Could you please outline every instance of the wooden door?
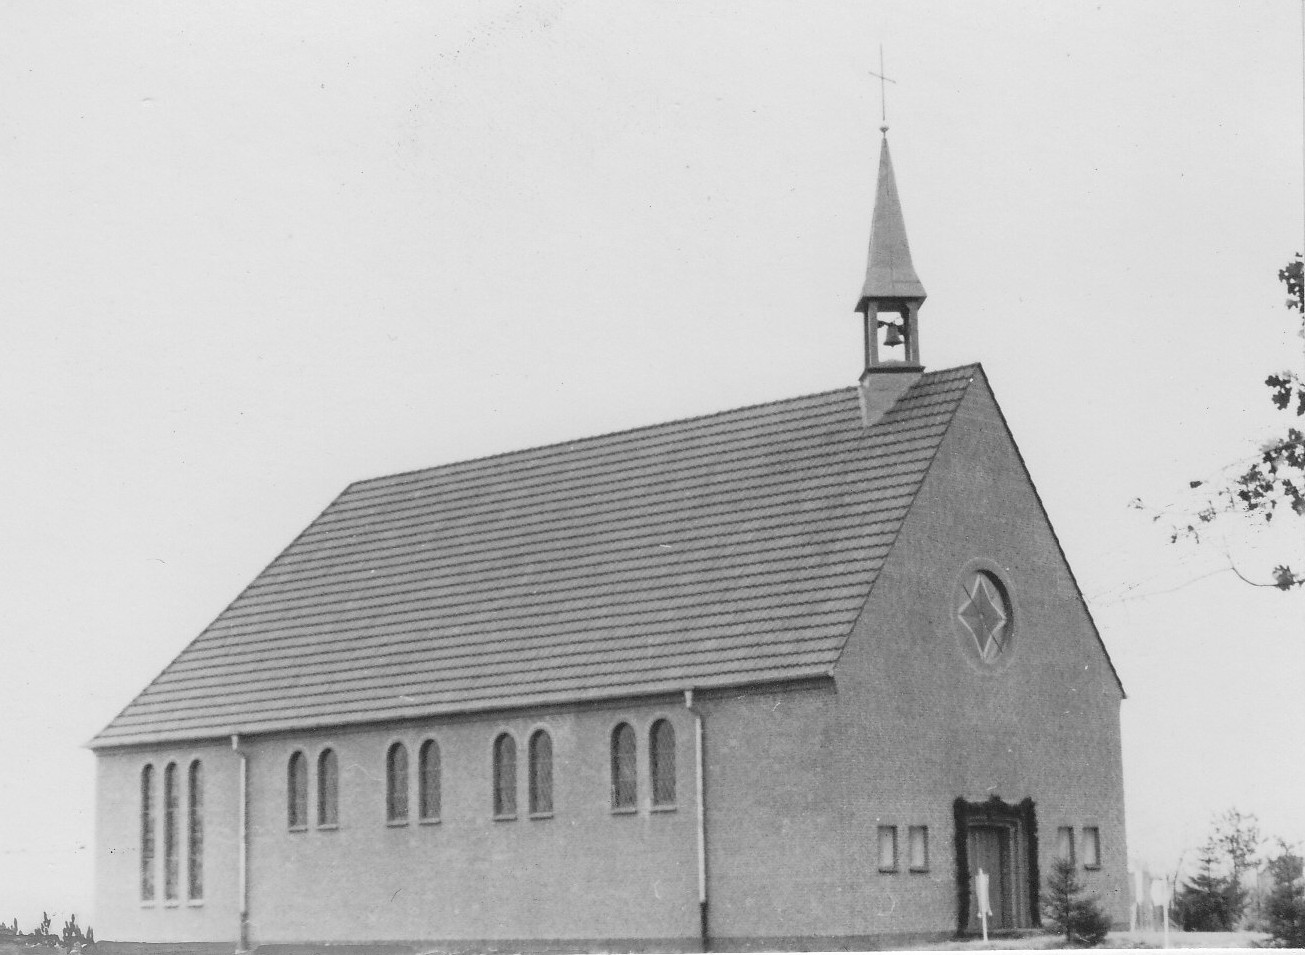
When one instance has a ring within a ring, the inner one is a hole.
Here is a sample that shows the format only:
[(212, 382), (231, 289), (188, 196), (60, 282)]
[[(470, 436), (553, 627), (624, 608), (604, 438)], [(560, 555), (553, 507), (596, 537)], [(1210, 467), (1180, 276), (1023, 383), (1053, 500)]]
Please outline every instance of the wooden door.
[(970, 828), (968, 833), (969, 865), (971, 880), (971, 927), (977, 931), (981, 926), (978, 913), (978, 903), (974, 888), (974, 878), (981, 869), (989, 875), (989, 900), (992, 913), (988, 924), (989, 930), (1013, 928), (1011, 889), (1012, 880), (1010, 871), (1011, 861), (1010, 831), (1006, 828), (998, 826), (975, 826)]

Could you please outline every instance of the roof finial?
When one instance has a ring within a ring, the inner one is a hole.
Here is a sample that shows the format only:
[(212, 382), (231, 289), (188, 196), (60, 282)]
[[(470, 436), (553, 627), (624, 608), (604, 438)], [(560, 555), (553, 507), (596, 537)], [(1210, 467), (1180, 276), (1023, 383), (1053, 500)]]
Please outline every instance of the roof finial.
[(881, 83), (881, 120), (882, 124), (880, 128), (881, 132), (886, 134), (889, 129), (886, 118), (886, 83), (895, 83), (896, 80), (886, 77), (884, 67), (883, 47), (880, 43), (880, 72), (870, 71), (870, 75), (880, 79)]

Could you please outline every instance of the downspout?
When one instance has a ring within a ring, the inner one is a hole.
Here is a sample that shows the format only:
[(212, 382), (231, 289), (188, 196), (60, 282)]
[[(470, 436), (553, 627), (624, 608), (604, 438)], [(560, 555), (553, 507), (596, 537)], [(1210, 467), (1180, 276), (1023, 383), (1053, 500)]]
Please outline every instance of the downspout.
[(697, 815), (696, 826), (699, 920), (701, 951), (709, 952), (709, 930), (706, 853), (706, 816), (704, 774), (705, 770), (704, 749), (704, 724), (702, 712), (694, 707), (694, 690), (688, 687), (684, 692), (685, 707), (695, 718), (695, 780)]
[(239, 933), (238, 952), (245, 952), (249, 951), (248, 910), (248, 753), (240, 748), (241, 739), (238, 733), (231, 736), (232, 751), (239, 757), (238, 786), (239, 792), (238, 815), (238, 889), (239, 911)]

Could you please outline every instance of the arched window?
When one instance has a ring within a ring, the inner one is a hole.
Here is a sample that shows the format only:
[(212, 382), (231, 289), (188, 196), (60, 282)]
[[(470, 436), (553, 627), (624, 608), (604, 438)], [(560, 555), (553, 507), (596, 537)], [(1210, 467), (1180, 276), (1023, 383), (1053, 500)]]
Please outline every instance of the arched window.
[(636, 738), (633, 730), (629, 724), (621, 723), (612, 731), (611, 742), (612, 803), (614, 809), (632, 809), (637, 807), (637, 769)]
[(178, 899), (179, 864), (178, 815), (179, 805), (177, 771), (177, 763), (170, 763), (165, 767), (163, 788), (164, 830), (164, 895), (165, 901)]
[(652, 725), (649, 739), (653, 805), (660, 807), (674, 806), (676, 799), (675, 732), (669, 720), (659, 719)]
[(494, 800), (494, 816), (504, 818), (512, 818), (516, 816), (516, 752), (515, 741), (511, 735), (504, 733), (495, 740), (493, 754)]
[(305, 828), (307, 824), (307, 788), (308, 782), (306, 756), (301, 752), (294, 752), (290, 758), (287, 769), (287, 819), (289, 828), (293, 830)]
[(327, 748), (320, 752), (317, 763), (317, 826), (334, 826), (338, 824), (338, 761), (334, 749)]
[(406, 823), (408, 818), (408, 760), (406, 748), (403, 744), (396, 742), (389, 747), (386, 759), (386, 803), (387, 821), (393, 823)]
[(143, 901), (152, 901), (155, 897), (155, 842), (154, 773), (153, 766), (148, 764), (141, 770), (140, 789), (140, 894)]
[(425, 740), (419, 750), (419, 819), (426, 822), (438, 821), (441, 809), (440, 751), (436, 741), (432, 739)]
[(531, 814), (551, 814), (553, 810), (553, 754), (550, 734), (541, 728), (531, 736), (529, 744), (529, 804)]
[(199, 760), (193, 760), (189, 767), (188, 778), (187, 860), (188, 884), (188, 899), (195, 901), (203, 899), (203, 871), (204, 807), (203, 774), (202, 766)]

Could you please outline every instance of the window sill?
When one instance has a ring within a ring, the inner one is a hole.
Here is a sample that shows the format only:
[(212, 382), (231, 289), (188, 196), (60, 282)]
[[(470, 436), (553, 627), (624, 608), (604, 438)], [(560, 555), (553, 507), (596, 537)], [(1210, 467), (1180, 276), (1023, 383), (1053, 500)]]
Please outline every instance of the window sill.
[(390, 828), (400, 828), (407, 827), (409, 824), (408, 820), (404, 819), (398, 820), (387, 820), (386, 826)]
[(164, 902), (164, 907), (170, 909), (175, 909), (180, 907), (180, 902), (177, 900), (169, 900)]
[(140, 905), (141, 908), (147, 908), (151, 909), (157, 907), (157, 902), (154, 900), (141, 900)]
[(429, 817), (427, 818), (423, 818), (419, 820), (419, 824), (425, 826), (436, 825), (440, 824), (441, 820), (439, 817)]
[(612, 815), (637, 815), (638, 811), (638, 806), (629, 806), (627, 807), (613, 807), (611, 810)]
[(650, 807), (650, 811), (656, 813), (664, 813), (677, 811), (677, 804), (663, 804), (659, 805), (655, 804)]
[(305, 825), (297, 825), (288, 827), (288, 831), (291, 833), (303, 833), (308, 831), (308, 827)]
[(498, 822), (516, 821), (518, 817), (516, 814), (499, 814), (493, 816), (493, 821)]
[(540, 812), (534, 812), (530, 813), (529, 818), (533, 820), (541, 820), (553, 818), (554, 814), (552, 811), (542, 811)]
[(881, 874), (896, 874), (900, 871), (898, 867), (880, 867), (877, 871)]
[(909, 870), (910, 873), (917, 874), (926, 874), (930, 871), (927, 866), (921, 867), (912, 866)]
[(1084, 864), (1083, 868), (1088, 871), (1098, 871), (1102, 868), (1100, 864)]
[(188, 907), (199, 908), (203, 907), (204, 902), (202, 898), (200, 899), (191, 899), (186, 902)]

